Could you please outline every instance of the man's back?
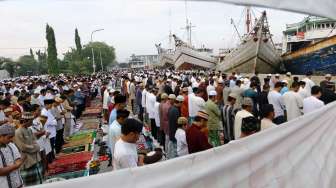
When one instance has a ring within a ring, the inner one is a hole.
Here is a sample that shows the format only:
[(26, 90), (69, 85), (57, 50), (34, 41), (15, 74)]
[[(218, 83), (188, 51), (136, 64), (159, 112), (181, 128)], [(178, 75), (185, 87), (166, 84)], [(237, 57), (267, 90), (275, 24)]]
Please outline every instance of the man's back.
[(189, 153), (194, 153), (198, 152), (203, 151), (212, 147), (208, 142), (208, 140), (207, 136), (203, 133), (201, 132), (200, 127), (195, 126), (197, 125), (193, 125), (187, 129), (186, 133), (186, 137), (188, 145), (188, 149)]
[(113, 155), (113, 164), (114, 170), (116, 170), (126, 168), (137, 167), (138, 158), (136, 145), (134, 144), (128, 143), (124, 141), (121, 139), (120, 139), (116, 142)]
[(303, 100), (303, 113), (306, 114), (316, 110), (324, 106), (324, 103), (320, 100), (314, 96), (311, 96)]
[(282, 95), (278, 92), (273, 90), (274, 91), (269, 92), (268, 96), (268, 100), (269, 104), (272, 104), (274, 108), (275, 116), (275, 118), (281, 116), (285, 115), (284, 114), (283, 107), (283, 102), (281, 96)]
[(303, 106), (303, 101), (300, 95), (297, 93), (293, 91), (288, 91), (290, 92), (286, 92), (283, 96), (283, 99), (285, 106), (287, 114), (287, 119), (288, 121), (296, 118), (302, 115), (301, 110)]

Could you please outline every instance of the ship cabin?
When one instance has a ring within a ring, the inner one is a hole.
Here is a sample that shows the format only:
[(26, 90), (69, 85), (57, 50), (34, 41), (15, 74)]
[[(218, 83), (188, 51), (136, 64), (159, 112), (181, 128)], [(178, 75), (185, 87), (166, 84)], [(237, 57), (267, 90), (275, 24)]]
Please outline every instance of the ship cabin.
[(313, 16), (308, 16), (300, 22), (292, 24), (286, 24), (286, 29), (283, 33), (283, 39), (282, 54), (293, 52), (298, 50), (311, 44), (313, 44), (336, 34), (336, 20), (332, 20), (332, 19)]

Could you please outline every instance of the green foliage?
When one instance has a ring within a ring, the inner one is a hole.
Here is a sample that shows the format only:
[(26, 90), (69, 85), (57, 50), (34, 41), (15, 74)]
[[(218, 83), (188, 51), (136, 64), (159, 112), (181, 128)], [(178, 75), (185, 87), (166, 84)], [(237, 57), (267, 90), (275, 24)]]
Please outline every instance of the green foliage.
[[(95, 59), (96, 69), (97, 72), (101, 70), (101, 62), (102, 62), (104, 70), (106, 70), (106, 67), (115, 63), (115, 51), (114, 47), (110, 46), (103, 42), (94, 42), (90, 43), (83, 47), (82, 54), (83, 59), (90, 60), (91, 64), (90, 68), (92, 71), (92, 49), (93, 47), (94, 55)], [(100, 55), (101, 53), (101, 57)]]
[(11, 77), (13, 77), (15, 72), (15, 68), (17, 64), (17, 63), (12, 60), (13, 59), (7, 58), (0, 58), (1, 68), (7, 71)]
[(78, 29), (76, 27), (75, 32), (75, 41), (77, 53), (78, 53), (81, 58), (82, 47), (81, 42), (81, 41), (80, 37), (78, 33)]
[(55, 74), (59, 73), (58, 63), (57, 54), (56, 43), (54, 31), (52, 27), (50, 27), (47, 23), (46, 30), (46, 38), (48, 43), (47, 54), (48, 72), (50, 74)]

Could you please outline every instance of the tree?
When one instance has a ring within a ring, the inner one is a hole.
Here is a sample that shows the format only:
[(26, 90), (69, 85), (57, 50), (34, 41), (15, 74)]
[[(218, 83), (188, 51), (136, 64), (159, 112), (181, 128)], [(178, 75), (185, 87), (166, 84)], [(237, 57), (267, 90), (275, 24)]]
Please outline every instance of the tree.
[(81, 41), (80, 37), (78, 33), (78, 29), (76, 27), (75, 32), (75, 41), (77, 53), (78, 53), (81, 58), (82, 48)]
[(48, 73), (47, 55), (45, 52), (41, 52), (41, 50), (38, 50), (36, 53), (37, 57), (37, 61), (38, 73), (40, 74), (44, 74)]
[(12, 60), (13, 59), (7, 58), (0, 58), (1, 68), (5, 70), (9, 73), (10, 77), (13, 77), (14, 75), (17, 64), (17, 63)]
[(17, 62), (16, 71), (17, 75), (34, 75), (38, 74), (38, 68), (36, 60), (30, 55), (24, 55), (19, 58)]
[(101, 69), (101, 61), (104, 69), (105, 71), (106, 69), (106, 67), (115, 63), (115, 50), (113, 46), (109, 46), (109, 45), (103, 42), (91, 42), (85, 46), (84, 47), (82, 51), (82, 56), (85, 61), (89, 60), (90, 64), (89, 62), (90, 65), (85, 64), (91, 72), (93, 71), (92, 64), (92, 48), (93, 48), (95, 60), (96, 67), (96, 71), (100, 71)]
[(57, 52), (55, 36), (53, 28), (51, 27), (47, 24), (46, 29), (46, 38), (48, 43), (47, 54), (48, 72), (50, 74), (57, 74), (59, 71), (58, 65)]
[(34, 57), (35, 59), (33, 51), (30, 47), (30, 55), (33, 59)]

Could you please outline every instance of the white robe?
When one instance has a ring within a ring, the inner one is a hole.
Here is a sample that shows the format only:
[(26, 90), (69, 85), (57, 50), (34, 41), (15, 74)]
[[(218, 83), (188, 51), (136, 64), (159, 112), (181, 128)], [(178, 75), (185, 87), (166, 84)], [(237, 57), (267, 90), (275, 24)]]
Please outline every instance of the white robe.
[(299, 93), (292, 91), (288, 91), (282, 96), (285, 105), (287, 117), (288, 122), (289, 121), (298, 117), (302, 115), (303, 101), (303, 100)]

